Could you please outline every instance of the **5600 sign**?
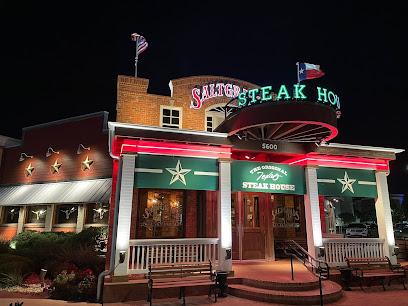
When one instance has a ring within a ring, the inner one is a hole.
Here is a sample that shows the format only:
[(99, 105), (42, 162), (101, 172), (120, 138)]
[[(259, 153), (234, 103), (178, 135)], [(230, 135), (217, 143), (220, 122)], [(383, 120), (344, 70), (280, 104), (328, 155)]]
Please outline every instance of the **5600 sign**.
[(273, 143), (262, 143), (262, 144), (261, 148), (265, 150), (276, 151), (278, 150), (278, 145)]

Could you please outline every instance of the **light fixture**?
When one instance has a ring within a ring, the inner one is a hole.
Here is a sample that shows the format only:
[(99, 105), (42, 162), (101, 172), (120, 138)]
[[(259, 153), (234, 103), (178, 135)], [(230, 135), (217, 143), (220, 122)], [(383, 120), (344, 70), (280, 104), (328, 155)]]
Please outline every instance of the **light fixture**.
[(50, 147), (47, 149), (46, 156), (47, 157), (48, 157), (52, 155), (53, 153), (58, 154), (59, 154), (59, 152), (54, 150), (52, 147)]
[(76, 154), (79, 154), (83, 153), (83, 150), (88, 150), (89, 152), (90, 148), (91, 147), (86, 147), (82, 144), (79, 144), (77, 150)]
[(33, 156), (29, 155), (28, 155), (25, 153), (21, 153), (20, 157), (19, 158), (19, 162), (21, 162), (28, 158), (33, 158)]

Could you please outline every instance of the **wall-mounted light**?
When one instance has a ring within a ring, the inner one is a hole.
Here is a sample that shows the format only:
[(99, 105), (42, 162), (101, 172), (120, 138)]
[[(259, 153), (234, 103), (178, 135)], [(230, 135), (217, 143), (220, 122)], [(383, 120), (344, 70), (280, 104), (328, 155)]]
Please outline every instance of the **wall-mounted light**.
[(82, 144), (78, 144), (80, 145), (78, 146), (76, 154), (82, 154), (84, 150), (86, 150), (90, 151), (90, 147), (86, 147)]
[(25, 153), (21, 153), (20, 157), (19, 158), (19, 162), (21, 162), (28, 158), (33, 158), (33, 156), (29, 155), (28, 155)]
[(54, 150), (52, 147), (50, 147), (47, 149), (46, 156), (47, 158), (53, 154), (53, 153), (58, 154), (59, 154), (59, 152)]

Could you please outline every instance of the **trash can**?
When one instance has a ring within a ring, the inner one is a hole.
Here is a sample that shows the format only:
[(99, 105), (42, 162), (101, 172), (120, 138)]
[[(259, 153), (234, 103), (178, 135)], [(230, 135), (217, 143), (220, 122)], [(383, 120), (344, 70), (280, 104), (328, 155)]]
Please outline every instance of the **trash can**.
[(225, 293), (228, 287), (227, 280), (228, 272), (224, 271), (216, 271), (216, 285), (219, 291), (218, 297), (226, 297), (227, 295)]
[(347, 291), (351, 291), (350, 284), (352, 276), (352, 273), (353, 269), (348, 267), (342, 267), (344, 268), (339, 268), (339, 270), (341, 274), (341, 278), (343, 285), (343, 290)]

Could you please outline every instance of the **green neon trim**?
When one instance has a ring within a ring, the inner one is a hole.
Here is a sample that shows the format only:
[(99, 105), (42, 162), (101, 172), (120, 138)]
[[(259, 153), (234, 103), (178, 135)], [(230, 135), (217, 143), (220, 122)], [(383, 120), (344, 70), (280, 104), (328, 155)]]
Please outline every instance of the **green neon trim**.
[(306, 85), (300, 84), (295, 84), (294, 87), (294, 98), (297, 99), (307, 99), (307, 96), (302, 92)]
[(281, 100), (283, 95), (285, 96), (284, 99), (286, 99), (286, 100), (291, 98), (285, 85), (281, 85), (277, 96), (277, 100)]

